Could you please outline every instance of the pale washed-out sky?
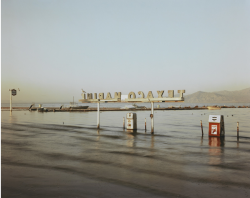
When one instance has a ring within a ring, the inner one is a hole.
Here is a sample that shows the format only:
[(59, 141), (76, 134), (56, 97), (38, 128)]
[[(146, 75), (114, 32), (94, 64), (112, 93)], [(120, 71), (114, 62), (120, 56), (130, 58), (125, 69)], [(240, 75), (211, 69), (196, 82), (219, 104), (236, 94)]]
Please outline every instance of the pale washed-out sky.
[(186, 89), (186, 95), (199, 91), (239, 90), (250, 87), (250, 0), (245, 0), (105, 0), (1, 0), (1, 96), (2, 102), (9, 102), (9, 88), (17, 88), (21, 90), (13, 100), (15, 102), (71, 102), (74, 95), (75, 101), (81, 98), (81, 89), (91, 93), (109, 92), (113, 93), (119, 91), (126, 95), (131, 91), (137, 92), (143, 90), (146, 95), (149, 90), (156, 96), (156, 90), (171, 90)]

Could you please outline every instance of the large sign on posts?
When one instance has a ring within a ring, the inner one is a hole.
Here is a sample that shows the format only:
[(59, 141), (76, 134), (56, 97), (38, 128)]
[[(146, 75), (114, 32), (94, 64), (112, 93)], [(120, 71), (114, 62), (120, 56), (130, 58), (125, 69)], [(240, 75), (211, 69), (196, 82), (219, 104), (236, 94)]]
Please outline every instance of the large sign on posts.
[(183, 93), (185, 93), (185, 90), (178, 90), (179, 96), (180, 97), (174, 97), (174, 90), (168, 90), (168, 97), (163, 97), (164, 91), (165, 90), (160, 90), (162, 91), (157, 91), (158, 96), (155, 98), (153, 95), (152, 91), (149, 91), (146, 97), (142, 91), (140, 91), (138, 92), (139, 98), (136, 98), (136, 96), (135, 92), (131, 92), (128, 94), (128, 98), (124, 100), (121, 100), (121, 97), (122, 93), (120, 92), (116, 92), (114, 93), (114, 97), (112, 97), (110, 92), (108, 92), (105, 98), (104, 93), (99, 93), (97, 96), (97, 93), (86, 93), (84, 92), (80, 95), (82, 95), (82, 99), (79, 100), (79, 102), (86, 103), (91, 103), (106, 102), (104, 103), (113, 102), (129, 102), (133, 103), (148, 102), (183, 102), (184, 100)]

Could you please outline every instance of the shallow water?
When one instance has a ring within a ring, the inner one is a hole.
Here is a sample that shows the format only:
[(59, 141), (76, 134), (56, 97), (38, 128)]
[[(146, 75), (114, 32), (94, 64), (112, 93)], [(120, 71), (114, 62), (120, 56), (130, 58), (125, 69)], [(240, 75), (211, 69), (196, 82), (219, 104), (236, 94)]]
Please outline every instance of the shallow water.
[[(122, 128), (123, 119), (127, 112), (101, 112), (101, 129), (96, 130), (96, 112), (49, 112), (45, 113), (24, 111), (13, 111), (11, 116), (8, 111), (1, 111), (2, 159), (2, 196), (7, 197), (73, 197), (200, 197), (250, 197), (250, 187), (250, 109), (237, 109), (203, 110), (155, 111), (154, 121), (155, 125), (155, 134), (150, 134), (150, 111), (137, 111), (138, 128), (137, 133), (130, 133)], [(225, 138), (208, 137), (208, 115), (225, 115)], [(236, 125), (238, 121), (240, 125), (240, 139), (236, 137)], [(204, 137), (201, 136), (200, 119), (203, 123)], [(144, 122), (147, 117), (147, 130), (145, 133)]]

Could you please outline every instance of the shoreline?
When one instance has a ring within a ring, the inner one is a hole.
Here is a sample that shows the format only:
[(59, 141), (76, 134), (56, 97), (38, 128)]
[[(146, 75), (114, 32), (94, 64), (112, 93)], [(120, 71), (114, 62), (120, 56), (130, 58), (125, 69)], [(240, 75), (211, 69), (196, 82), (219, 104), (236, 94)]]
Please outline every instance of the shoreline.
[[(53, 107), (46, 107), (46, 112), (70, 112), (74, 111), (75, 112), (84, 112), (97, 111), (97, 108), (95, 107), (90, 107), (86, 109), (77, 109), (67, 108), (61, 109)], [(154, 110), (209, 110), (208, 106), (206, 106), (200, 107), (196, 106), (194, 107), (168, 107), (164, 108), (158, 107), (160, 108), (154, 108)], [(114, 107), (102, 107), (101, 106), (100, 111), (151, 111), (151, 108), (145, 108), (127, 109), (122, 109)], [(29, 109), (29, 107), (12, 107), (12, 111), (28, 111)], [(217, 107), (224, 108), (250, 108), (250, 106), (240, 106), (236, 107), (234, 106), (219, 106)], [(10, 107), (1, 107), (1, 110), (4, 111), (9, 111)], [(34, 108), (34, 107), (30, 110), (33, 111), (37, 111), (38, 108)], [(220, 110), (219, 108), (218, 110)]]

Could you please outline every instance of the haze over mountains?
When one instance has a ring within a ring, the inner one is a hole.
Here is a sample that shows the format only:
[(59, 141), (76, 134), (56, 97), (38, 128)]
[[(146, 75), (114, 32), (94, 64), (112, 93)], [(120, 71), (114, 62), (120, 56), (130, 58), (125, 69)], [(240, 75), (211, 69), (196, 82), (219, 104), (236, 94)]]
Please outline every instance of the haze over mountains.
[(247, 88), (242, 90), (236, 91), (229, 91), (223, 90), (225, 91), (211, 92), (207, 92), (199, 91), (189, 95), (184, 95), (185, 99), (185, 102), (190, 103), (215, 103), (228, 102), (232, 103), (243, 102), (250, 102), (250, 88)]

